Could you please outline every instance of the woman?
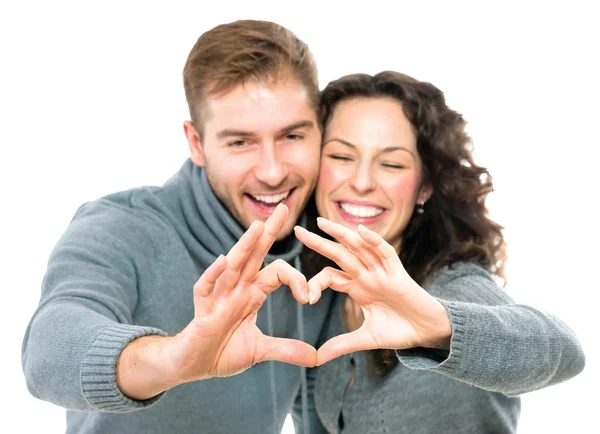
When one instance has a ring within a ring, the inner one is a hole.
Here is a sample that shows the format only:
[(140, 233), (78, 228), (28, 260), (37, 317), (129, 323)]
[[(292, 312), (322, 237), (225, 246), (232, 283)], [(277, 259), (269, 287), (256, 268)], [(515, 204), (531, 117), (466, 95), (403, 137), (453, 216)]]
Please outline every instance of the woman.
[(463, 117), (447, 107), (441, 90), (397, 72), (383, 72), (373, 77), (363, 74), (347, 76), (328, 84), (322, 96), (324, 134), (321, 169), (313, 205), (321, 218), (313, 232), (296, 227), (296, 235), (307, 246), (339, 266), (325, 267), (324, 259), (307, 251), (307, 264), (319, 272), (308, 282), (313, 304), (327, 287), (339, 292), (326, 335), (329, 340), (319, 349), (315, 395), (316, 409), (325, 428), (330, 432), (358, 433), (373, 432), (448, 432), (452, 433), (515, 432), (520, 408), (517, 395), (566, 380), (583, 370), (584, 356), (576, 336), (562, 321), (526, 306), (515, 304), (495, 281), (504, 279), (505, 245), (500, 226), (488, 218), (484, 200), (493, 187), (487, 171), (474, 163)]

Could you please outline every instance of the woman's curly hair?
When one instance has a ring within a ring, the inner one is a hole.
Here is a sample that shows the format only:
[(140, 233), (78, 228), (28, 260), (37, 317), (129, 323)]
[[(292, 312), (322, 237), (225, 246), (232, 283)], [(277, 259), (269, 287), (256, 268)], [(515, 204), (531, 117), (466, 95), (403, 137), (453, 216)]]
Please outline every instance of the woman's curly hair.
[[(476, 165), (473, 160), (471, 139), (465, 132), (466, 123), (461, 115), (447, 106), (443, 92), (431, 84), (394, 71), (385, 71), (373, 76), (366, 74), (356, 74), (345, 76), (328, 84), (321, 94), (321, 120), (324, 132), (339, 102), (354, 98), (392, 98), (401, 103), (404, 113), (414, 129), (423, 169), (423, 181), (431, 184), (433, 192), (431, 198), (425, 203), (423, 214), (414, 212), (403, 234), (399, 257), (410, 276), (421, 285), (444, 266), (460, 261), (468, 261), (480, 265), (505, 282), (504, 265), (506, 257), (502, 226), (489, 218), (485, 202), (487, 196), (493, 189), (491, 177), (486, 168)], [(392, 350), (375, 351), (376, 365), (386, 373), (397, 360)], [(305, 249), (309, 274), (315, 273), (328, 264), (322, 257)], [(313, 202), (307, 207), (310, 229), (324, 235), (318, 229), (311, 214), (316, 215), (316, 208)]]

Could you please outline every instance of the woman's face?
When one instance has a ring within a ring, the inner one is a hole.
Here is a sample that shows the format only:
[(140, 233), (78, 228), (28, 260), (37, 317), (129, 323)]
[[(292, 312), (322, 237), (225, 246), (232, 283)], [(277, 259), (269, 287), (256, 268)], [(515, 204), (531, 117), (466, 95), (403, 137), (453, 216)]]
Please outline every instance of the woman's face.
[(404, 114), (401, 104), (395, 99), (383, 97), (373, 98), (360, 97), (343, 101), (336, 106), (325, 132), (319, 178), (316, 190), (316, 202), (319, 215), (352, 229), (362, 224), (375, 231), (399, 251), (403, 232), (412, 216), (416, 203), (425, 202), (431, 196), (431, 187), (427, 184), (421, 185), (422, 164), (416, 146), (416, 137), (412, 126)]

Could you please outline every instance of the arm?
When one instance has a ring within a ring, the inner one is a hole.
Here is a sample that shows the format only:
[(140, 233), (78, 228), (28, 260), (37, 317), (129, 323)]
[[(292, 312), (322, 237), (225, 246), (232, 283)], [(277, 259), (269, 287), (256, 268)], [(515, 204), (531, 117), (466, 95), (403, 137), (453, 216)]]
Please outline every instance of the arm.
[(302, 366), (314, 366), (316, 361), (316, 350), (306, 343), (298, 340), (265, 336), (256, 325), (257, 313), (269, 294), (284, 284), (288, 285), (297, 301), (306, 304), (306, 281), (303, 274), (282, 260), (276, 260), (260, 271), (264, 259), (286, 221), (289, 212), (284, 205), (279, 205), (265, 223), (255, 221), (226, 256), (221, 255), (213, 264), (208, 267), (194, 286), (193, 296), (194, 308), (194, 318), (180, 333), (168, 338), (147, 338), (126, 348), (119, 360), (117, 376), (119, 386), (127, 395), (141, 400), (149, 398), (173, 386), (189, 382), (239, 374), (255, 364), (267, 360), (275, 360)]
[[(164, 337), (161, 330), (133, 325), (131, 316), (137, 301), (136, 273), (140, 269), (151, 269), (155, 257), (148, 250), (146, 267), (137, 267), (128, 255), (129, 251), (139, 252), (149, 248), (144, 244), (153, 236), (152, 231), (136, 237), (131, 235), (140, 232), (139, 222), (129, 226), (126, 219), (107, 219), (106, 214), (76, 218), (53, 253), (45, 280), (41, 303), (32, 320), (25, 336), (22, 354), (23, 366), (28, 386), (34, 396), (71, 409), (122, 412), (143, 408), (156, 402), (162, 392), (178, 384), (220, 376), (234, 375), (263, 360), (277, 360), (313, 367), (316, 360), (316, 349), (300, 341), (264, 336), (256, 326), (256, 314), (268, 294), (284, 283), (290, 286), (297, 300), (304, 302), (303, 290), (306, 284), (302, 274), (282, 261), (275, 261), (260, 271), (262, 261), (287, 218), (287, 209), (283, 207), (264, 223), (258, 223), (243, 236), (226, 257), (222, 256), (205, 271), (194, 287), (194, 318), (183, 331), (172, 337)], [(114, 228), (122, 228), (118, 237), (113, 234)]]
[(513, 396), (559, 383), (575, 376), (584, 368), (585, 358), (581, 345), (573, 331), (558, 318), (528, 306), (517, 304), (494, 282), (489, 274), (481, 268), (470, 264), (457, 265), (454, 272), (446, 272), (428, 289), (446, 308), (452, 328), (452, 334), (449, 352), (442, 353), (419, 349), (397, 351), (399, 359), (405, 366), (415, 369), (437, 372), (481, 388)]
[[(475, 266), (445, 282), (432, 285), (430, 294), (409, 277), (393, 248), (376, 233), (360, 225), (358, 233), (324, 219), (319, 219), (320, 228), (342, 242), (344, 246), (325, 239), (300, 228), (296, 229), (298, 238), (309, 247), (335, 261), (343, 270), (324, 269), (309, 281), (309, 290), (318, 293), (328, 287), (348, 294), (361, 308), (365, 320), (360, 328), (352, 332), (332, 338), (318, 350), (318, 365), (348, 352), (380, 348), (396, 349), (402, 363), (412, 368), (435, 370), (478, 387), (513, 395), (536, 389), (571, 378), (582, 370), (585, 361), (580, 344), (573, 332), (559, 320), (527, 306), (515, 305), (495, 284), (485, 270)], [(451, 300), (437, 299), (431, 294), (438, 294)]]
[(119, 353), (128, 343), (141, 336), (164, 334), (160, 329), (132, 325), (132, 313), (137, 302), (135, 265), (130, 248), (146, 253), (150, 247), (144, 238), (130, 235), (141, 230), (124, 212), (100, 203), (81, 208), (53, 251), (43, 283), (40, 303), (26, 331), (22, 349), (22, 362), (28, 388), (35, 397), (75, 410), (129, 411), (151, 405), (155, 400), (140, 403), (128, 398), (116, 387), (114, 369)]

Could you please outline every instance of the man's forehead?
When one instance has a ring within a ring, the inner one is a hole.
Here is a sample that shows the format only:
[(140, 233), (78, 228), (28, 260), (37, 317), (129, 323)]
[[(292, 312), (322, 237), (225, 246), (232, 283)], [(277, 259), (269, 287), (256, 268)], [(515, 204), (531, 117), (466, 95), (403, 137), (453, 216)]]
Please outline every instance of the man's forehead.
[(242, 131), (254, 134), (264, 134), (278, 131), (293, 127), (309, 127), (316, 122), (317, 117), (315, 109), (312, 105), (306, 88), (294, 80), (280, 81), (276, 83), (266, 83), (252, 82), (239, 85), (226, 93), (207, 98), (204, 114), (206, 122), (207, 133), (217, 134), (223, 130)]
[(269, 108), (274, 104), (285, 104), (303, 106), (310, 103), (310, 99), (306, 87), (296, 80), (292, 78), (263, 81), (254, 80), (248, 81), (238, 84), (226, 91), (211, 95), (206, 98), (206, 103), (209, 108), (216, 109), (242, 109), (247, 107), (251, 107), (257, 109), (262, 107)]

